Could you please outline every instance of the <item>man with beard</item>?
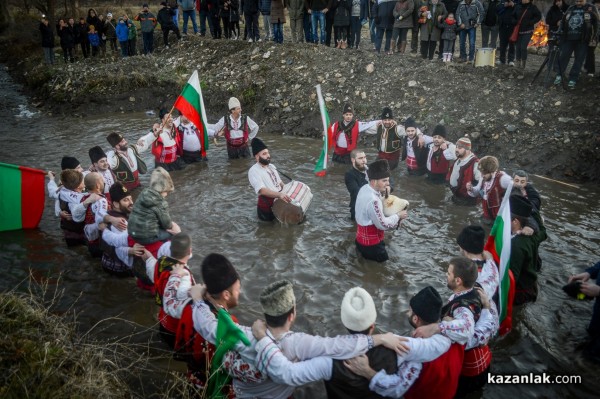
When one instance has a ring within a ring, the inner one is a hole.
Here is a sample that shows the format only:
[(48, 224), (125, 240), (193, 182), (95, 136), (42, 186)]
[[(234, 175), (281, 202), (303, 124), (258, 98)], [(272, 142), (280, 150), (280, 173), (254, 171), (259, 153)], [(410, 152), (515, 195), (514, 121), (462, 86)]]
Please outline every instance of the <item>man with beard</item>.
[(140, 158), (140, 153), (148, 150), (155, 139), (154, 133), (152, 132), (140, 138), (134, 146), (130, 147), (126, 139), (119, 133), (114, 132), (107, 136), (108, 143), (114, 148), (107, 153), (107, 158), (109, 166), (115, 174), (118, 181), (122, 183), (128, 190), (132, 190), (140, 186), (139, 175), (147, 173), (147, 167), (144, 161)]
[(467, 137), (461, 137), (456, 144), (456, 155), (457, 159), (453, 166), (449, 181), (450, 188), (453, 194), (452, 199), (453, 202), (460, 205), (476, 205), (476, 199), (470, 195), (467, 187), (467, 183), (471, 183), (471, 185), (476, 185), (481, 179), (481, 174), (478, 167), (478, 159), (471, 151), (471, 140)]
[(412, 117), (408, 117), (404, 123), (404, 128), (406, 135), (403, 139), (402, 157), (401, 159), (406, 162), (408, 175), (421, 176), (426, 173), (426, 167), (428, 152), (427, 147), (432, 141), (432, 137), (417, 133), (420, 133), (415, 121)]
[(272, 211), (272, 207), (275, 199), (280, 199), (286, 202), (290, 202), (291, 198), (286, 194), (281, 191), (284, 185), (275, 166), (270, 163), (271, 158), (267, 147), (262, 140), (255, 138), (251, 141), (252, 150), (256, 163), (248, 170), (248, 178), (250, 183), (258, 196), (257, 213), (259, 219), (265, 221), (273, 221), (275, 217)]
[(385, 247), (384, 238), (384, 231), (394, 229), (398, 227), (402, 220), (408, 217), (407, 211), (403, 210), (396, 214), (386, 217), (383, 212), (383, 208), (382, 197), (389, 192), (390, 183), (389, 185), (390, 170), (386, 159), (374, 161), (369, 167), (368, 175), (370, 184), (362, 186), (357, 196), (355, 208), (355, 215), (357, 226), (356, 240), (355, 242), (358, 252), (366, 259), (373, 260), (377, 262), (383, 262), (388, 260), (388, 254)]
[(397, 124), (393, 117), (393, 112), (389, 107), (385, 107), (382, 111), (381, 118), (381, 124), (378, 125), (377, 132), (376, 146), (378, 150), (378, 155), (377, 159), (384, 159), (388, 161), (390, 170), (394, 170), (398, 165), (400, 160), (402, 139), (406, 136), (406, 133), (403, 126)]
[(345, 103), (343, 111), (343, 119), (334, 123), (331, 127), (333, 134), (333, 143), (334, 147), (333, 162), (347, 164), (351, 164), (351, 152), (357, 147), (360, 132), (364, 132), (368, 134), (376, 134), (379, 121), (363, 122), (354, 119), (354, 112), (351, 104)]
[(103, 193), (107, 200), (109, 204), (111, 203), (110, 192), (110, 187), (116, 182), (116, 177), (108, 164), (108, 160), (106, 155), (100, 146), (96, 146), (89, 149), (89, 156), (92, 164), (89, 168), (90, 172), (96, 172), (100, 174), (103, 178), (104, 182), (104, 189)]
[[(206, 154), (206, 150), (204, 147), (204, 138), (197, 127), (188, 119), (183, 114), (174, 121), (177, 131), (177, 141), (180, 145), (178, 147), (178, 153), (186, 164), (203, 161), (207, 161)], [(214, 136), (213, 132), (207, 132), (208, 136)]]
[(152, 145), (152, 152), (155, 158), (155, 167), (161, 167), (168, 171), (180, 170), (186, 168), (186, 163), (177, 154), (181, 152), (180, 148), (182, 143), (179, 140), (175, 126), (170, 112), (162, 108), (159, 112), (159, 116), (161, 123), (155, 123), (152, 129), (156, 139)]
[(214, 134), (225, 137), (227, 145), (227, 150), (229, 159), (245, 158), (250, 156), (250, 152), (247, 143), (255, 138), (259, 129), (258, 125), (247, 115), (243, 115), (240, 101), (236, 97), (231, 97), (228, 102), (228, 106), (230, 114), (223, 117), (214, 125), (208, 124), (207, 129)]
[(367, 159), (364, 151), (355, 148), (350, 152), (350, 157), (352, 164), (352, 168), (345, 173), (345, 183), (350, 195), (350, 207), (351, 219), (355, 221), (355, 209), (356, 199), (361, 188), (363, 186), (369, 182), (367, 175)]
[(497, 158), (492, 156), (485, 156), (479, 160), (478, 168), (481, 174), (481, 178), (476, 186), (469, 182), (466, 183), (466, 187), (470, 195), (474, 197), (482, 197), (483, 220), (487, 223), (493, 223), (496, 217), (506, 190), (512, 182), (512, 178), (507, 174), (499, 170), (499, 162)]
[(432, 183), (437, 184), (442, 184), (446, 182), (454, 160), (456, 159), (456, 149), (454, 144), (446, 141), (447, 135), (446, 128), (442, 125), (438, 125), (433, 129), (432, 140), (433, 140), (429, 147), (427, 158), (427, 180)]

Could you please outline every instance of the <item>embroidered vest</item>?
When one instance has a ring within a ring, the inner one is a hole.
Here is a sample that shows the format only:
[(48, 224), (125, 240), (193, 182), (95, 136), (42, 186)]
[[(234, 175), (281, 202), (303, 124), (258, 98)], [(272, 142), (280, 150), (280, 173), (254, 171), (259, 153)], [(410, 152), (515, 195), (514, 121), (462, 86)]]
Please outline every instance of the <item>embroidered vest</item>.
[[(398, 157), (400, 155), (399, 153), (401, 145), (401, 141), (396, 132), (397, 125), (389, 129), (385, 128), (383, 125), (379, 125), (377, 131), (376, 139), (377, 150), (381, 153), (398, 153)], [(385, 144), (383, 152), (382, 149), (382, 143)]]
[[(417, 162), (417, 169), (421, 169), (426, 168), (427, 163), (428, 151), (428, 147), (418, 147), (418, 140), (420, 139), (416, 135), (411, 141), (414, 154), (415, 158)], [(401, 159), (404, 160), (408, 157), (407, 152), (409, 138), (404, 136), (403, 141), (402, 155)]]
[[(83, 234), (83, 229), (85, 225), (85, 221), (80, 222), (76, 222), (72, 220), (67, 220), (61, 217), (60, 220), (60, 228), (67, 231), (77, 233)], [(70, 214), (70, 210), (68, 204), (68, 202), (64, 201), (59, 197), (59, 206), (61, 211), (64, 211)]]
[[(359, 136), (359, 123), (354, 120), (348, 126), (344, 126), (342, 122), (336, 122), (333, 127), (334, 134), (333, 138), (334, 144), (334, 153), (342, 156), (350, 153), (354, 149), (356, 148)], [(338, 139), (341, 134), (346, 135), (347, 148), (338, 147), (337, 145)]]
[(478, 320), (481, 313), (481, 301), (478, 294), (476, 290), (472, 289), (471, 291), (462, 295), (456, 297), (443, 306), (442, 311), (442, 318), (446, 316), (452, 316), (454, 310), (460, 307), (464, 307), (469, 309), (473, 314), (475, 322)]
[[(156, 162), (161, 162), (161, 156), (165, 147), (160, 134), (152, 144), (152, 147), (151, 151), (155, 158)], [(179, 135), (178, 137), (174, 124), (169, 133), (171, 137), (175, 142), (176, 149), (175, 153), (178, 153), (181, 146), (179, 142)], [(172, 148), (172, 146), (166, 148)]]
[(431, 157), (431, 168), (430, 172), (436, 174), (442, 174), (446, 175), (450, 169), (451, 163), (445, 157), (441, 148), (434, 150), (433, 144), (430, 149)]
[(140, 184), (138, 176), (138, 173), (144, 174), (147, 172), (147, 168), (146, 164), (139, 155), (134, 145), (131, 148), (135, 158), (137, 162), (137, 170), (133, 171), (129, 166), (129, 164), (126, 160), (122, 159), (123, 155), (122, 155), (117, 152), (114, 153), (117, 157), (117, 164), (113, 171), (115, 175), (117, 180), (123, 184), (129, 190), (133, 189), (139, 186)]
[(473, 156), (466, 164), (461, 166), (459, 170), (459, 175), (456, 187), (451, 187), (453, 194), (457, 196), (457, 197), (468, 198), (470, 197), (467, 191), (466, 186), (466, 182), (473, 182), (474, 177), (474, 173), (473, 166), (474, 168), (474, 163), (478, 161), (477, 157)]
[(487, 199), (483, 199), (482, 204), (483, 214), (484, 218), (492, 220), (496, 218), (500, 206), (506, 190), (501, 186), (500, 181), (505, 172), (498, 171), (495, 176), (492, 185), (487, 193)]
[(240, 121), (240, 126), (243, 132), (243, 137), (239, 138), (231, 138), (231, 132), (232, 128), (231, 121), (229, 116), (224, 116), (224, 133), (228, 146), (236, 147), (240, 147), (246, 145), (248, 141), (249, 137), (249, 127), (247, 121), (247, 116), (241, 114)]

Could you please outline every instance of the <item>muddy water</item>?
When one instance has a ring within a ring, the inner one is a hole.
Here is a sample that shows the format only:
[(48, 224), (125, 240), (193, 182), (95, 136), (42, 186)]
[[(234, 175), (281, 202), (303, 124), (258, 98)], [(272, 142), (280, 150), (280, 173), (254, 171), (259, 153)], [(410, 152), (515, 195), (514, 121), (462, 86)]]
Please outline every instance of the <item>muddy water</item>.
[[(321, 148), (318, 140), (297, 138), (290, 132), (261, 132), (261, 136), (271, 150), (273, 162), (286, 174), (309, 185), (314, 195), (306, 222), (298, 227), (258, 222), (255, 210), (256, 198), (247, 181), (248, 160), (228, 161), (223, 145), (210, 147), (208, 165), (195, 165), (172, 175), (177, 190), (168, 197), (172, 216), (194, 239), (194, 257), (190, 264), (197, 277), (203, 255), (219, 251), (229, 257), (240, 272), (243, 281), (241, 303), (235, 312), (242, 322), (249, 323), (259, 316), (258, 297), (264, 285), (278, 279), (288, 279), (294, 282), (299, 316), (294, 329), (328, 336), (344, 331), (339, 318), (339, 304), (345, 291), (354, 286), (364, 286), (373, 296), (379, 311), (377, 323), (381, 331), (410, 332), (405, 313), (410, 296), (426, 285), (432, 285), (447, 297), (444, 272), (447, 260), (459, 251), (454, 239), (464, 224), (479, 222), (477, 209), (455, 207), (448, 201), (449, 191), (406, 176), (403, 171), (394, 176), (397, 194), (410, 201), (410, 217), (401, 229), (386, 234), (391, 261), (381, 265), (358, 258), (354, 246), (354, 225), (349, 221), (348, 195), (343, 182), (344, 167), (334, 166), (325, 178), (316, 178), (311, 171)], [(598, 260), (600, 237), (598, 226), (600, 189), (596, 186), (581, 186), (577, 189), (532, 178), (544, 200), (543, 211), (550, 237), (540, 250), (545, 264), (540, 276), (541, 293), (537, 303), (525, 307), (517, 316), (516, 327), (510, 335), (494, 343), (493, 373), (550, 373), (582, 376), (583, 385), (487, 385), (482, 398), (502, 398), (514, 394), (525, 397), (557, 397), (576, 398), (596, 396), (600, 385), (597, 378), (598, 367), (581, 360), (579, 344), (585, 336), (585, 327), (591, 315), (592, 303), (567, 299), (561, 290), (567, 276)], [(0, 233), (0, 261), (4, 276), (0, 283), (0, 290), (23, 289), (30, 270), (36, 279), (50, 278), (50, 289), (59, 288), (63, 293), (57, 309), (66, 311), (73, 305), (82, 331), (92, 330), (93, 336), (108, 342), (133, 342), (158, 359), (140, 372), (140, 396), (146, 396), (159, 386), (169, 370), (183, 370), (182, 365), (170, 360), (156, 335), (156, 308), (150, 296), (138, 290), (132, 280), (115, 278), (102, 272), (98, 261), (89, 259), (85, 248), (67, 249), (63, 242), (51, 201), (47, 201), (43, 219), (38, 230)], [(0, 71), (3, 122), (0, 128), (2, 141), (0, 161), (58, 171), (62, 155), (74, 155), (87, 166), (87, 149), (98, 144), (108, 149), (104, 136), (118, 129), (132, 142), (155, 122), (155, 117), (144, 114), (87, 115), (79, 118), (62, 119), (29, 113), (32, 108), (4, 72)], [(324, 397), (323, 390), (318, 383), (297, 391), (296, 397)], [(374, 160), (374, 150), (368, 149), (367, 156)], [(152, 155), (146, 154), (150, 166)]]

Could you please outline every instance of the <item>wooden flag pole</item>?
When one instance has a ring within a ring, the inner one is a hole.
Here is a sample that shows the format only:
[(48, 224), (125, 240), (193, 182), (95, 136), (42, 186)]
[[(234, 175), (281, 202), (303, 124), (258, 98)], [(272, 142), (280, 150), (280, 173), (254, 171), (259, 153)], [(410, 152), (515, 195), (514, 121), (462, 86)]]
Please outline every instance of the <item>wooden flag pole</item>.
[(580, 187), (576, 185), (568, 183), (553, 179), (547, 177), (534, 174), (531, 175), (545, 180), (546, 180), (561, 184), (574, 188), (579, 189)]

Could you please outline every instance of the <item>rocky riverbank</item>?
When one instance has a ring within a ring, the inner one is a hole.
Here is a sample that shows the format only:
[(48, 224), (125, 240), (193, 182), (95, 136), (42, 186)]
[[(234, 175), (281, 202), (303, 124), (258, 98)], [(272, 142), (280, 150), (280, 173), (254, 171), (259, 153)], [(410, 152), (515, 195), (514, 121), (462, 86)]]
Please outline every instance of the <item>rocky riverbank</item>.
[(90, 113), (126, 112), (169, 108), (194, 69), (199, 71), (208, 117), (212, 121), (227, 113), (227, 99), (231, 96), (240, 97), (244, 111), (258, 121), (263, 132), (319, 137), (322, 131), (315, 89), (316, 84), (321, 83), (332, 120), (338, 117), (345, 101), (354, 103), (358, 119), (367, 120), (378, 117), (382, 107), (390, 105), (399, 121), (412, 115), (427, 133), (438, 123), (446, 124), (452, 141), (465, 134), (471, 137), (477, 155), (496, 155), (506, 169), (523, 168), (533, 173), (562, 180), (583, 181), (598, 181), (600, 177), (600, 118), (598, 114), (599, 79), (582, 76), (577, 88), (567, 91), (559, 87), (544, 88), (544, 80), (554, 80), (544, 71), (534, 84), (530, 84), (544, 57), (531, 55), (527, 69), (523, 71), (512, 67), (475, 68), (471, 65), (425, 61), (410, 55), (379, 56), (370, 50), (337, 50), (329, 47), (304, 44), (245, 43), (189, 36), (169, 49), (159, 47), (152, 57), (138, 56), (122, 59), (116, 56), (81, 60), (73, 64), (63, 64), (47, 67), (29, 59), (9, 62), (10, 73), (25, 84), (31, 95), (33, 104), (47, 113), (84, 117)]

